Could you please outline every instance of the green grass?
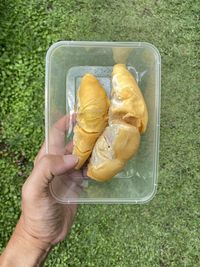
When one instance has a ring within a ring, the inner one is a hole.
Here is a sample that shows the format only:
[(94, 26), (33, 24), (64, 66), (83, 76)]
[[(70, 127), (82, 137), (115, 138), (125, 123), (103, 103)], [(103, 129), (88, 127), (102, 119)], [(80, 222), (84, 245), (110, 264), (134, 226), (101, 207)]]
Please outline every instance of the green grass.
[(97, 0), (65, 1), (1, 0), (0, 5), (0, 26), (1, 30), (0, 39), (0, 91), (1, 95), (0, 110), (0, 120), (2, 124), (1, 138), (0, 185), (0, 251), (4, 248), (20, 214), (20, 194), (21, 186), (31, 170), (34, 157), (44, 138), (44, 80), (45, 64), (44, 59), (47, 48), (54, 42), (61, 40), (71, 40), (144, 41), (152, 43), (160, 50), (162, 61), (162, 94), (160, 163), (158, 192), (156, 196), (148, 205), (80, 205), (77, 218), (70, 235), (67, 240), (56, 246), (47, 259), (45, 266), (54, 267), (133, 267), (192, 267), (199, 266), (200, 258), (200, 209), (199, 205), (200, 201), (199, 187), (200, 183), (200, 122), (200, 93), (199, 89), (200, 79), (200, 54), (199, 50), (200, 36), (200, 4), (198, 0), (168, 1), (161, 0), (149, 1), (117, 0), (107, 1)]

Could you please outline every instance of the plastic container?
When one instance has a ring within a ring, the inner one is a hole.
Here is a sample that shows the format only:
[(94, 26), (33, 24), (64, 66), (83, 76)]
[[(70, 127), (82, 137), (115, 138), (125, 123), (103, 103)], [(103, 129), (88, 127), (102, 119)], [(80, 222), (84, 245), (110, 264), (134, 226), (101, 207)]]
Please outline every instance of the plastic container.
[(49, 49), (46, 56), (45, 112), (46, 152), (53, 154), (64, 154), (66, 149), (66, 145), (73, 137), (73, 129), (74, 123), (71, 116), (73, 112), (76, 102), (76, 92), (79, 86), (80, 80), (83, 75), (88, 72), (95, 74), (105, 88), (109, 97), (111, 88), (111, 74), (113, 65), (117, 63), (125, 63), (137, 80), (146, 102), (149, 115), (149, 119), (147, 131), (142, 137), (140, 147), (136, 156), (128, 162), (124, 170), (109, 181), (105, 182), (98, 182), (86, 177), (80, 178), (85, 175), (79, 172), (71, 173), (68, 176), (56, 177), (50, 185), (50, 190), (54, 198), (62, 203), (144, 203), (152, 199), (156, 192), (158, 171), (159, 145), (160, 107), (160, 67), (161, 61), (159, 52), (154, 46), (148, 43), (138, 42), (84, 42), (63, 41), (53, 44)]

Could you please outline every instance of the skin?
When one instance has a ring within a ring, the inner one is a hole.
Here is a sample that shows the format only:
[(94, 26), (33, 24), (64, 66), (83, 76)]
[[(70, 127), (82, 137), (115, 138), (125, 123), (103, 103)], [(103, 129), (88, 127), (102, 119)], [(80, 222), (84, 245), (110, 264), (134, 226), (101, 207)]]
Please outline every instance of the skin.
[[(22, 202), (21, 206), (22, 210), (20, 218), (12, 235), (3, 253), (0, 258), (0, 267), (22, 267), (41, 266), (52, 247), (64, 239), (69, 232), (74, 220), (77, 209), (77, 204), (68, 204), (64, 205), (56, 202), (49, 192), (49, 183), (53, 180), (55, 176), (59, 176), (59, 179), (63, 179), (67, 182), (70, 180), (75, 184), (73, 193), (74, 197), (77, 197), (81, 189), (81, 184), (83, 176), (81, 171), (73, 170), (78, 162), (78, 158), (71, 154), (73, 147), (72, 143), (68, 143), (65, 149), (64, 155), (56, 155), (52, 153), (51, 155), (45, 155), (45, 143), (41, 148), (35, 160), (33, 169), (23, 186), (22, 191)], [(63, 148), (63, 139), (68, 128), (69, 117), (63, 117), (54, 125), (51, 132), (55, 137), (55, 146), (52, 152), (56, 151), (58, 154)]]

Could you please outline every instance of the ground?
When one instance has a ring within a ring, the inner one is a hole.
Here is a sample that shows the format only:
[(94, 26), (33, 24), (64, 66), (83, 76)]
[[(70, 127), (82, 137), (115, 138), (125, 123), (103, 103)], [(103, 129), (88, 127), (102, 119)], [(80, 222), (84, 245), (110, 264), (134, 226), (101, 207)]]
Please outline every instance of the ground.
[(45, 56), (46, 51), (51, 44), (59, 40), (96, 40), (119, 41), (143, 41), (152, 43), (160, 50), (162, 61), (162, 96), (160, 150), (159, 179), (157, 196), (148, 204), (142, 205), (80, 205), (75, 223), (69, 237), (59, 245), (55, 247), (44, 265), (50, 267), (159, 267), (172, 266), (181, 267), (192, 267), (199, 266), (200, 258), (200, 229), (199, 225), (200, 215), (200, 196), (199, 192), (200, 178), (200, 122), (200, 92), (199, 88), (200, 80), (200, 54), (199, 50), (200, 36), (200, 4), (198, 0), (169, 1), (159, 0), (152, 1), (148, 0), (135, 1), (131, 0), (114, 0), (110, 1), (94, 0), (43, 1), (33, 0), (1, 0), (0, 7), (0, 26), (1, 30), (0, 39), (0, 92), (1, 96), (0, 109), (1, 132), (0, 189), (0, 251), (4, 248), (20, 214), (20, 194), (21, 186), (31, 170), (34, 157), (44, 138), (44, 90)]

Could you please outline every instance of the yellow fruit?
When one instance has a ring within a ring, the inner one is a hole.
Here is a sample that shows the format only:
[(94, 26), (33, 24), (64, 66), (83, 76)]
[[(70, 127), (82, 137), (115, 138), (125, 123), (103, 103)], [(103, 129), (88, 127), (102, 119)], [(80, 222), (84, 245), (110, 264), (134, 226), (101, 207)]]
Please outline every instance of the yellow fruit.
[(79, 169), (83, 165), (90, 155), (97, 139), (105, 128), (107, 126), (108, 116), (109, 101), (106, 94), (105, 90), (99, 82), (94, 76), (90, 74), (86, 74), (82, 79), (77, 94), (77, 115), (76, 119), (77, 123), (74, 129), (74, 133), (73, 142), (74, 145), (73, 152), (74, 155), (78, 156), (79, 162), (75, 169)]
[(140, 142), (140, 133), (144, 133), (146, 129), (148, 120), (148, 114), (146, 105), (142, 94), (134, 78), (124, 64), (118, 64), (114, 66), (112, 76), (112, 87), (111, 102), (109, 112), (109, 125), (98, 139), (94, 147), (93, 152), (88, 167), (87, 175), (92, 178), (99, 181), (104, 181), (111, 178), (123, 169), (127, 161), (137, 152)]

